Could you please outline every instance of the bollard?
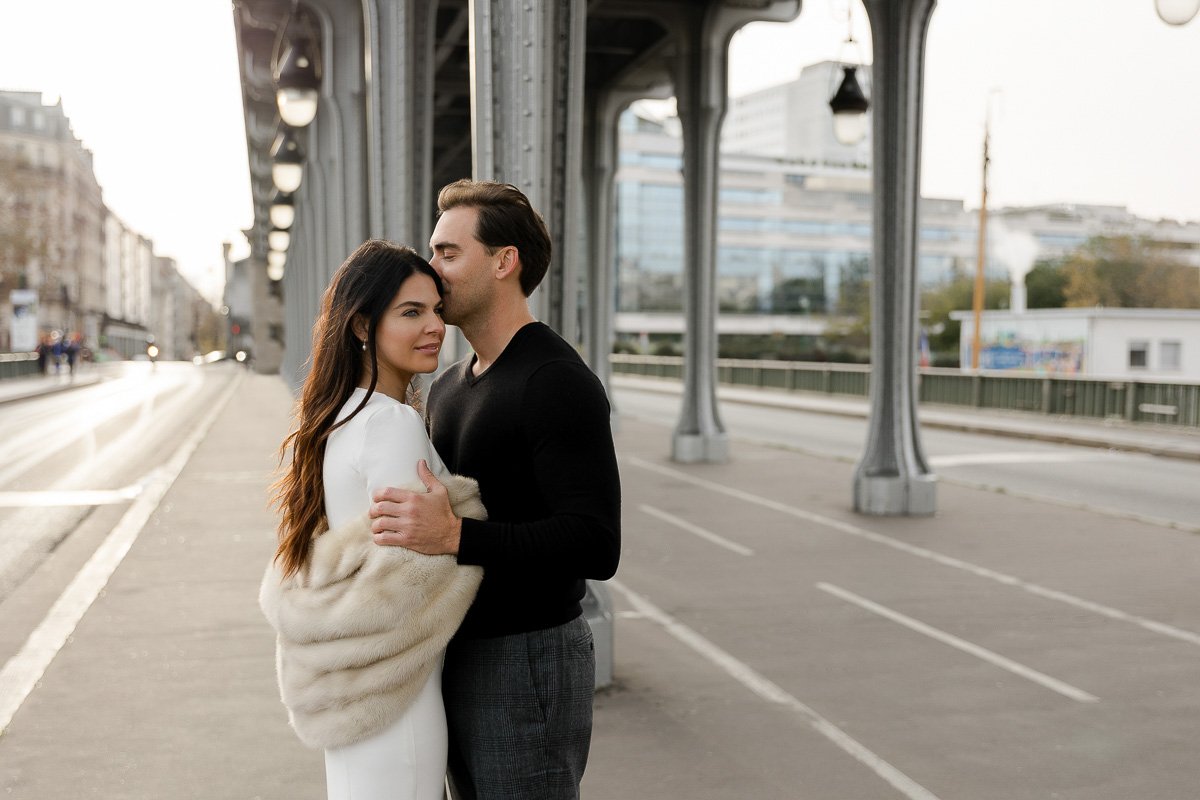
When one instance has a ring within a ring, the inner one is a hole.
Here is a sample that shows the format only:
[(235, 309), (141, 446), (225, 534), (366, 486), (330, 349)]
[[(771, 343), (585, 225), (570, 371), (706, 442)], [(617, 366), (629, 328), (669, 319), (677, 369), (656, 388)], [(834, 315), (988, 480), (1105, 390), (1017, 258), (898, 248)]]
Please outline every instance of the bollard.
[(603, 582), (588, 580), (586, 584), (587, 590), (585, 596), (581, 602), (584, 616), (592, 630), (594, 642), (596, 688), (604, 688), (612, 684), (613, 676), (613, 616), (611, 595)]

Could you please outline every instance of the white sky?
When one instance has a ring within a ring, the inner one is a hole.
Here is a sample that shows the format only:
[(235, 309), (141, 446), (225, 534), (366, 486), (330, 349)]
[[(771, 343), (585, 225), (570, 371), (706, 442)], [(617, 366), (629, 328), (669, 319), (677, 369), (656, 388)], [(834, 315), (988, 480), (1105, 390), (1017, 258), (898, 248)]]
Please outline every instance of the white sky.
[[(960, 198), (977, 207), (985, 105), (994, 87), (990, 204), (1001, 205), (1071, 202), (1123, 205), (1144, 216), (1200, 220), (1200, 17), (1177, 29), (1158, 20), (1151, 0), (939, 0), (927, 44), (922, 191), (929, 196)], [(157, 253), (177, 258), (182, 270), (200, 289), (216, 299), (223, 279), (221, 241), (245, 250), (240, 231), (253, 221), (230, 2), (219, 0), (0, 0), (0, 88), (41, 91), (49, 103), (61, 96), (76, 133), (92, 152), (107, 205), (129, 226), (154, 240)], [(803, 65), (844, 55), (846, 0), (807, 0), (799, 19), (789, 24), (754, 24), (736, 35), (731, 47), (730, 91), (737, 95), (792, 78)], [(864, 13), (855, 3), (855, 33), (868, 60), (871, 41)]]

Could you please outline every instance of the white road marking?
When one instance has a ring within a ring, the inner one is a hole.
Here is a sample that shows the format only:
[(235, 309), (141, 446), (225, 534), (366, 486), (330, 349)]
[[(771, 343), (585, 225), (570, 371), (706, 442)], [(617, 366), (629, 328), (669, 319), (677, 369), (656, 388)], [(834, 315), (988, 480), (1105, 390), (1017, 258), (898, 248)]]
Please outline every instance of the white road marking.
[(242, 381), (245, 372), (239, 371), (206, 415), (164, 465), (142, 495), (136, 500), (63, 592), (37, 628), (31, 633), (22, 647), (0, 670), (0, 737), (5, 732), (12, 719), (105, 586), (182, 470)]
[(642, 503), (639, 507), (641, 511), (682, 529), (742, 556), (754, 556), (753, 550), (736, 543), (669, 513)]
[(0, 507), (50, 507), (73, 506), (94, 506), (118, 504), (131, 501), (139, 495), (144, 488), (144, 484), (136, 484), (113, 490), (80, 490), (20, 491), (0, 492)]
[(724, 671), (752, 692), (767, 702), (787, 707), (798, 713), (815, 730), (876, 774), (911, 800), (937, 800), (936, 796), (786, 691), (693, 630), (675, 619), (615, 579), (610, 579), (607, 585), (620, 592), (641, 615), (663, 627), (668, 633)]
[(910, 629), (976, 657), (1078, 702), (1085, 703), (1098, 703), (1099, 698), (1085, 691), (977, 645), (836, 586), (822, 582), (816, 584), (819, 589)]
[(704, 489), (726, 495), (857, 537), (1012, 587), (1116, 620), (1133, 624), (1147, 630), (1195, 645), (1200, 646), (1200, 634), (1089, 601), (1082, 598), (1025, 581), (1019, 578), (865, 529), (858, 526), (710, 481), (634, 456), (623, 456), (622, 461)]
[(955, 455), (934, 456), (929, 459), (930, 466), (945, 467), (1004, 464), (1063, 463), (1070, 463), (1111, 459), (1110, 453), (1099, 451), (1090, 453), (1021, 452), (976, 453)]

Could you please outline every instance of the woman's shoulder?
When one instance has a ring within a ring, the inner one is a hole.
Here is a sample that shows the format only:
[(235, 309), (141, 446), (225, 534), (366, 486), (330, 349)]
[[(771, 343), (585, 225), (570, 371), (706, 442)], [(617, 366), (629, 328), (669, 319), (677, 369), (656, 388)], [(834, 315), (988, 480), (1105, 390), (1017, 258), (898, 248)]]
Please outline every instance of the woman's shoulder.
[(411, 406), (388, 397), (381, 397), (377, 402), (374, 397), (363, 410), (364, 420), (369, 435), (386, 435), (388, 428), (394, 428), (404, 432), (419, 429), (422, 434), (426, 429), (425, 420), (421, 413)]

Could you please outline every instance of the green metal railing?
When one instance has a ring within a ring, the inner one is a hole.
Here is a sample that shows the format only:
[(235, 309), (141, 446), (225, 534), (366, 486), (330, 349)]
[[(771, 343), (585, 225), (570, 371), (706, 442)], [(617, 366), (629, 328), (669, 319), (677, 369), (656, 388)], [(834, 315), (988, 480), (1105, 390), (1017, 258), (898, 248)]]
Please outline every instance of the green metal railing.
[[(1153, 378), (1113, 379), (1080, 376), (979, 371), (965, 372), (951, 369), (923, 368), (919, 370), (919, 402), (1103, 419), (1107, 418), (1200, 427), (1200, 383)], [(717, 379), (720, 384), (787, 391), (866, 397), (869, 389), (870, 365), (826, 363), (717, 359)], [(614, 374), (673, 379), (682, 379), (683, 361), (682, 357), (612, 354), (610, 361)]]
[(38, 375), (37, 352), (20, 353), (0, 353), (0, 379)]

